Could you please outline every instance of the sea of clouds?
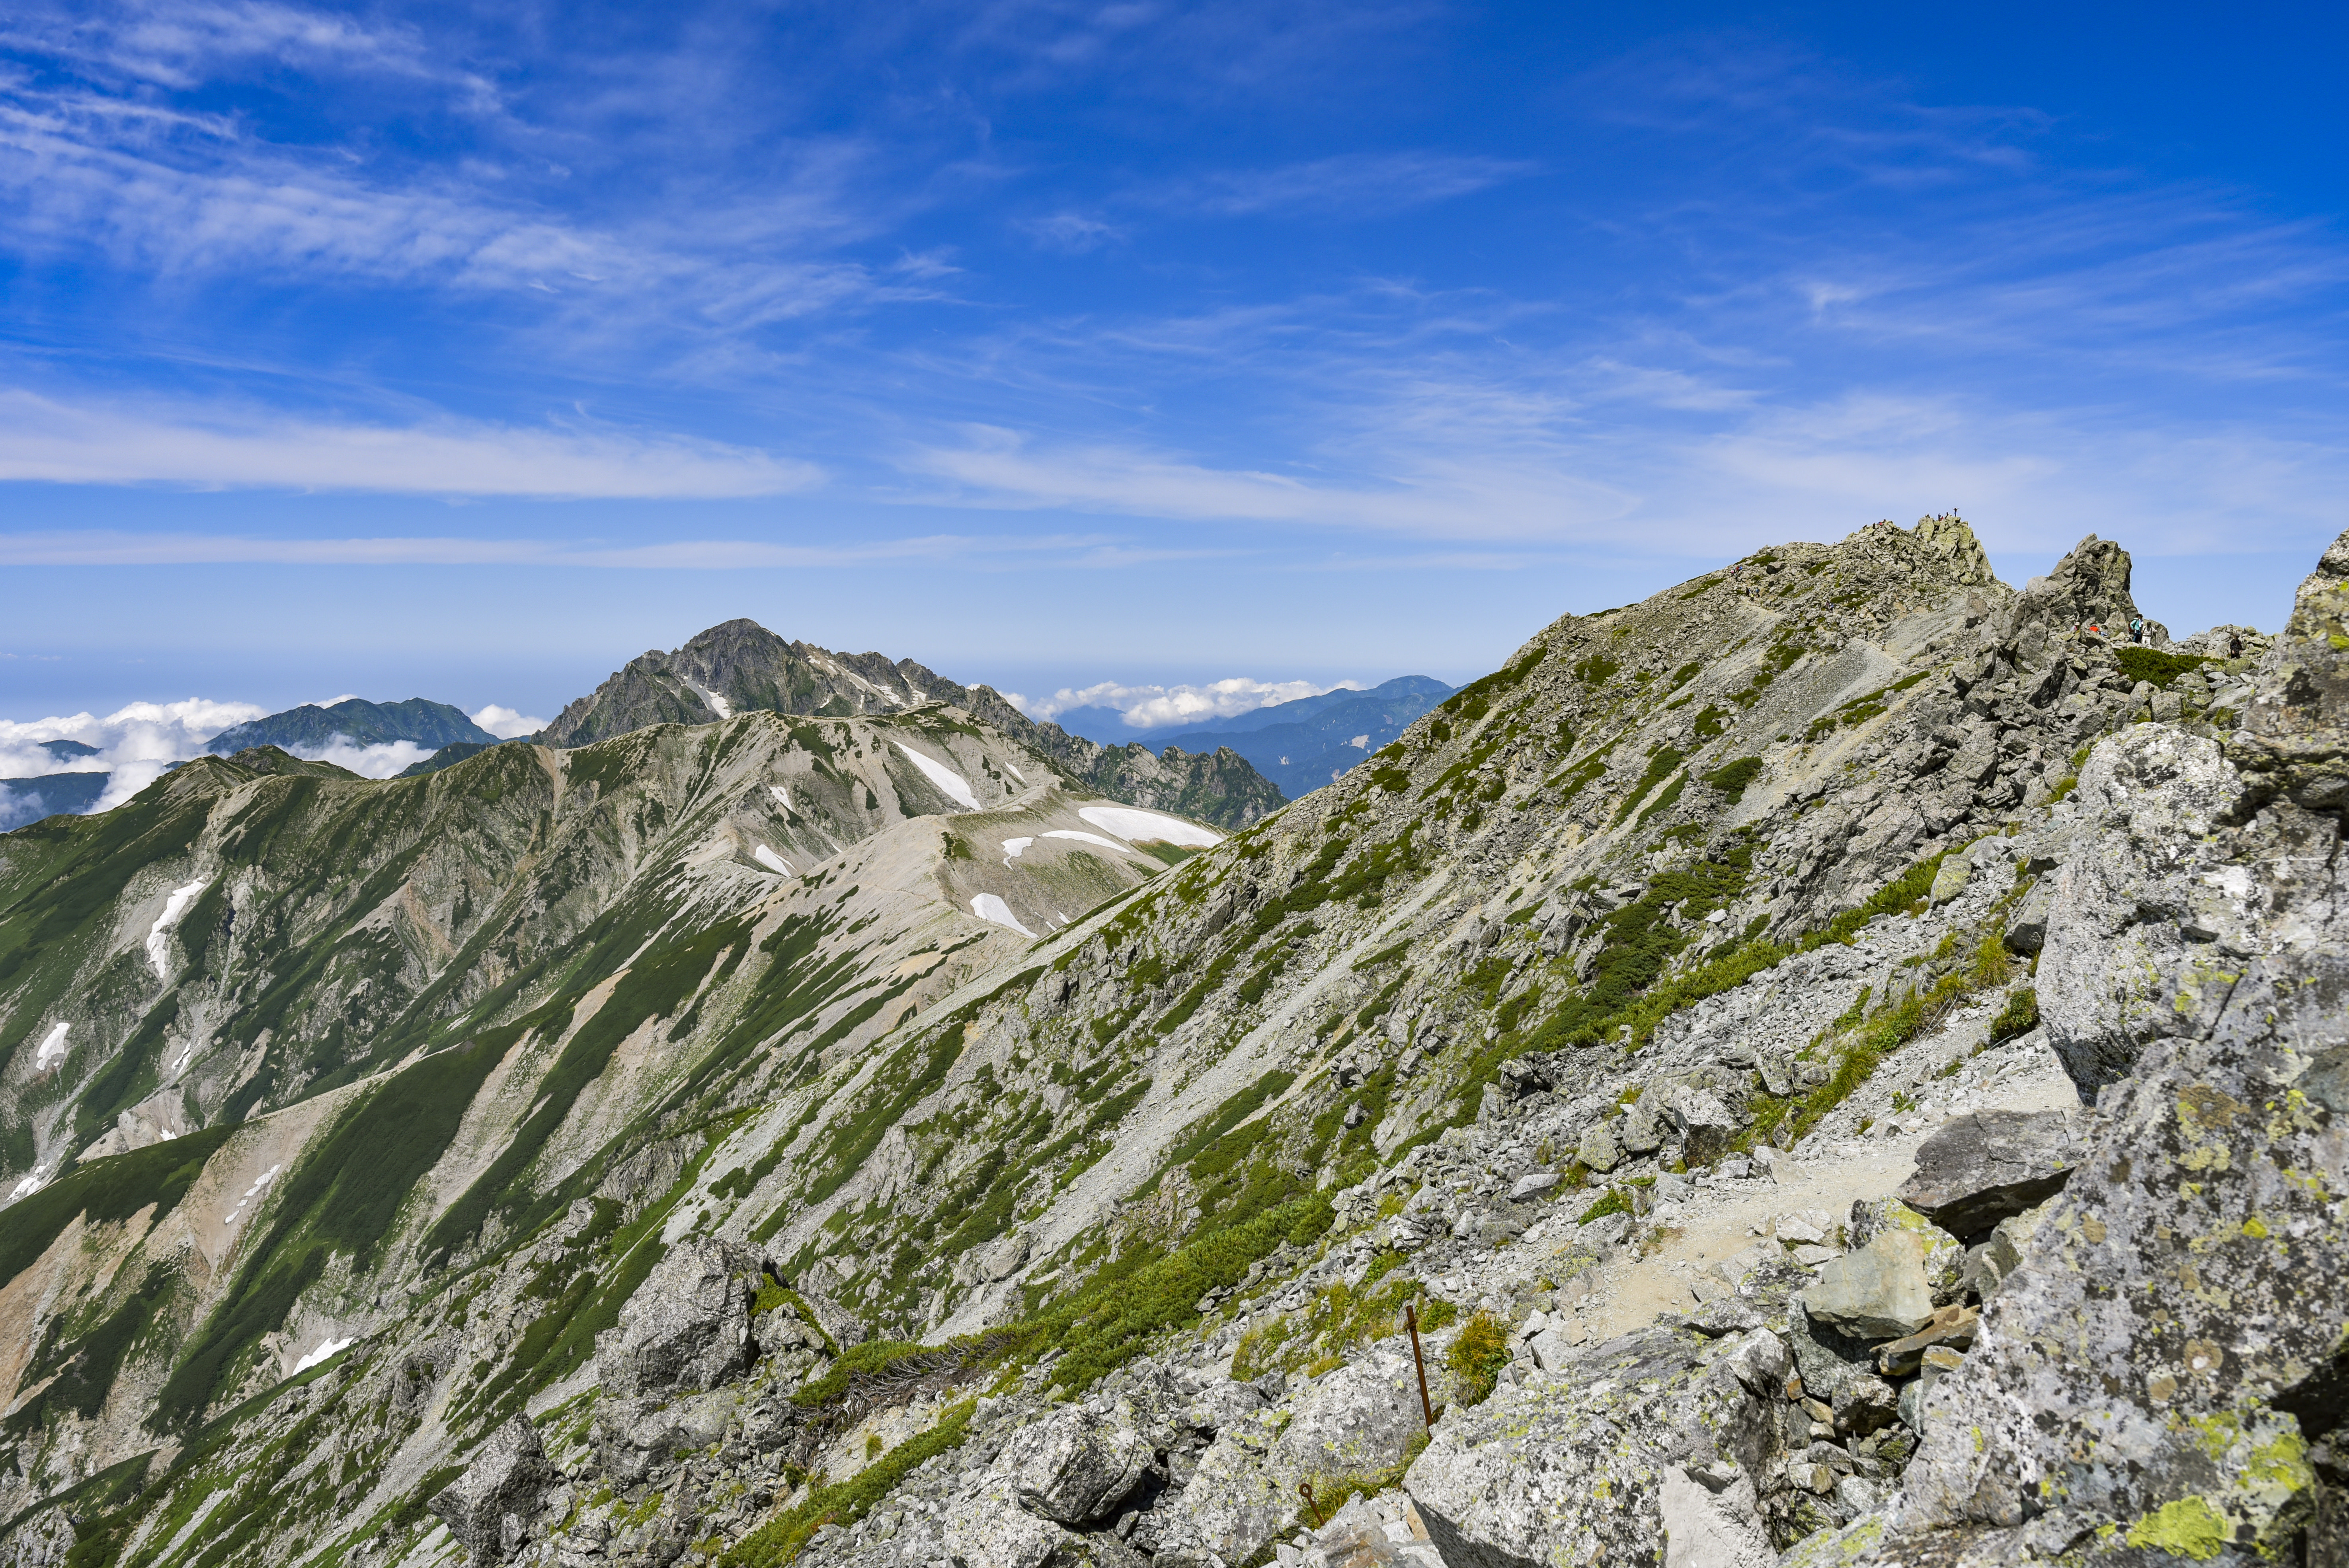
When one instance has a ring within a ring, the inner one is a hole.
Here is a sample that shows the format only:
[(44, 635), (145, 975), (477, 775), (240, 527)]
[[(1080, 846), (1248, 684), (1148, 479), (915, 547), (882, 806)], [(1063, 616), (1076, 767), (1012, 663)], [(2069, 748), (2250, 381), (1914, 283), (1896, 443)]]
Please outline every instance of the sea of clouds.
[(1364, 690), (1361, 681), (1343, 681), (1325, 686), (1301, 680), (1268, 682), (1245, 677), (1234, 677), (1203, 685), (1128, 685), (1107, 681), (1082, 688), (1061, 688), (1049, 698), (1030, 699), (1015, 693), (1005, 693), (1007, 699), (1032, 718), (1045, 722), (1073, 709), (1099, 707), (1116, 710), (1129, 727), (1139, 729), (1185, 727), (1340, 689)]
[[(197, 697), (169, 703), (134, 703), (103, 717), (87, 712), (27, 721), (0, 720), (0, 780), (22, 780), (65, 773), (98, 773), (110, 776), (92, 810), (107, 810), (131, 798), (174, 765), (201, 755), (206, 742), (225, 728), (265, 717), (271, 710), (254, 704)], [(389, 778), (429, 756), (432, 749), (405, 740), (361, 747), (337, 734), (325, 747), (297, 748), (296, 755), (334, 764), (367, 778)], [(533, 733), (546, 722), (493, 703), (469, 717), (501, 739)], [(41, 816), (39, 791), (0, 782), (0, 831)], [(40, 743), (66, 739), (96, 748), (93, 755), (59, 759)]]

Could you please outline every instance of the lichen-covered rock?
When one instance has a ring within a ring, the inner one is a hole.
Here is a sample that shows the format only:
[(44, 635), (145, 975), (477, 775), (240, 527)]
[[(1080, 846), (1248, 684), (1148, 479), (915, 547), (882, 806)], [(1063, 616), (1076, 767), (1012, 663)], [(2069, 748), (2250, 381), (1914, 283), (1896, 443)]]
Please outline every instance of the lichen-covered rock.
[(1660, 1563), (1664, 1556), (1661, 1481), (1666, 1469), (1723, 1465), (1733, 1474), (1762, 1477), (1783, 1449), (1773, 1405), (1741, 1384), (1729, 1353), (1733, 1342), (1654, 1326), (1594, 1346), (1557, 1374), (1537, 1374), (1473, 1408), (1450, 1411), (1403, 1480), (1438, 1549), (1453, 1568), (1522, 1568), (1523, 1564)]
[(520, 1544), (524, 1525), (541, 1508), (545, 1492), (556, 1479), (533, 1425), (519, 1413), (489, 1435), (473, 1455), (461, 1476), (429, 1500), (429, 1508), (449, 1524), (450, 1532), (479, 1560), (495, 1561), (510, 1553)]
[(749, 1282), (761, 1260), (742, 1249), (707, 1235), (688, 1235), (677, 1242), (619, 1312), (617, 1326), (596, 1335), (598, 1380), (607, 1395), (624, 1398), (710, 1388), (744, 1370), (752, 1359)]
[(1374, 1496), (1358, 1495), (1350, 1499), (1312, 1534), (1296, 1568), (1449, 1568), (1437, 1550), (1408, 1494), (1390, 1489)]
[(1999, 1222), (2034, 1207), (2060, 1190), (2068, 1175), (2068, 1123), (2061, 1112), (1973, 1111), (1951, 1120), (1924, 1141), (1917, 1153), (1917, 1174), (1899, 1191), (1902, 1201), (1961, 1240), (1971, 1241), (1989, 1233)]
[(1061, 1410), (1016, 1432), (1005, 1447), (998, 1462), (1011, 1474), (1021, 1507), (1066, 1526), (1082, 1527), (1110, 1517), (1150, 1470), (1153, 1451), (1133, 1430), (1085, 1409)]
[(2349, 887), (2335, 820), (2275, 797), (2239, 827), (2227, 826), (2238, 799), (2254, 798), (2208, 740), (2143, 727), (2105, 744), (2082, 774), (2087, 830), (2071, 863), (2095, 868), (2129, 903), (2052, 920), (2039, 985), (2052, 1028), (2109, 1072), (2078, 1167), (2022, 1244), (2019, 1264), (1985, 1307), (1976, 1346), (1922, 1401), (1924, 1435), (1876, 1560), (1996, 1562), (2072, 1550), (2237, 1562), (2293, 1552), (2318, 1513), (2312, 1449), (2349, 1415), (2349, 1125), (2302, 1088), (2319, 1065), (2349, 1049)]

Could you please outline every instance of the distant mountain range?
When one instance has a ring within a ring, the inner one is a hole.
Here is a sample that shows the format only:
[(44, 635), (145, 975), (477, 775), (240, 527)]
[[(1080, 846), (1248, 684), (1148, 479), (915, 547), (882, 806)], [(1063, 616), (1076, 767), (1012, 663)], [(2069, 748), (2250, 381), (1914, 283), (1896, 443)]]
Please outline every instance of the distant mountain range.
[[(1226, 752), (1214, 742), (1107, 745), (1031, 721), (988, 686), (965, 686), (910, 660), (893, 662), (880, 653), (845, 654), (789, 640), (746, 618), (709, 628), (671, 652), (647, 651), (570, 705), (529, 742), (568, 750), (663, 724), (705, 725), (756, 710), (821, 718), (898, 714), (943, 701), (1046, 755), (1070, 779), (1115, 800), (1179, 813), (1227, 828), (1246, 827), (1283, 805), (1286, 798), (1237, 748)], [(421, 698), (381, 704), (353, 697), (329, 706), (307, 705), (227, 728), (205, 742), (206, 754), (234, 758), (258, 772), (309, 771), (294, 766), (299, 757), (322, 753), (338, 740), (361, 748), (403, 741), (436, 749), (398, 775), (408, 779), (440, 771), (502, 743), (455, 707)], [(90, 772), (0, 781), (0, 829), (26, 825), (47, 814), (88, 812), (106, 787), (108, 774)], [(73, 741), (57, 741), (48, 748), (62, 764), (96, 751)]]
[(225, 729), (205, 744), (208, 754), (224, 756), (254, 747), (274, 746), (290, 752), (326, 748), (338, 737), (359, 748), (405, 741), (435, 748), (463, 743), (485, 747), (497, 739), (455, 707), (418, 697), (400, 702), (378, 704), (354, 697), (326, 707), (309, 704)]
[(1413, 721), (1451, 694), (1454, 688), (1430, 676), (1399, 676), (1368, 691), (1337, 690), (1262, 708), (1213, 724), (1154, 737), (1159, 745), (1174, 744), (1193, 750), (1227, 747), (1247, 759), (1291, 800), (1331, 783), (1375, 750), (1395, 739)]

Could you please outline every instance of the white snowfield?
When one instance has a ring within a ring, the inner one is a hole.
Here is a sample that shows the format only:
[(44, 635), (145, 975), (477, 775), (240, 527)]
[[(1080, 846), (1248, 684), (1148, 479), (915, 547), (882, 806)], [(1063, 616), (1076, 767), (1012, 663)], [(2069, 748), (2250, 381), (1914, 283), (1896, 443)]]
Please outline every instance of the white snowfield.
[(974, 914), (984, 920), (1008, 927), (1031, 938), (1037, 935), (1019, 921), (1002, 898), (993, 893), (981, 893), (974, 896), (971, 902)]
[(26, 1175), (20, 1179), (8, 1194), (6, 1202), (13, 1202), (31, 1195), (47, 1184), (49, 1178), (44, 1171), (44, 1165), (36, 1164)]
[(1133, 808), (1111, 806), (1088, 806), (1080, 809), (1079, 815), (1092, 825), (1132, 842), (1164, 841), (1181, 846), (1210, 847), (1220, 841), (1220, 836), (1202, 827), (1166, 815)]
[(787, 789), (781, 786), (771, 785), (769, 790), (784, 811), (789, 812), (792, 810), (791, 800)]
[(1128, 845), (1117, 843), (1095, 834), (1068, 830), (1051, 830), (1042, 835), (1049, 838), (1081, 841), (1129, 854), (1135, 852)]
[(753, 858), (762, 865), (781, 875), (789, 876), (796, 874), (791, 866), (768, 846), (760, 843), (753, 851)]
[(69, 1025), (61, 1021), (52, 1028), (37, 1048), (35, 1065), (36, 1071), (45, 1071), (64, 1060), (68, 1049), (67, 1039)]
[(346, 1337), (339, 1339), (328, 1339), (295, 1362), (287, 1376), (296, 1375), (320, 1364), (355, 1343), (356, 1337)]
[(1008, 866), (1036, 841), (1031, 837), (1019, 837), (1002, 841), (1002, 846), (1005, 852), (1005, 862)]
[(978, 810), (979, 803), (969, 781), (955, 771), (897, 741), (896, 746), (941, 791), (967, 810)]
[(711, 690), (688, 682), (688, 686), (707, 703), (721, 720), (730, 719), (734, 716), (729, 700)]
[(167, 934), (179, 923), (187, 907), (208, 884), (208, 879), (200, 879), (169, 893), (165, 907), (155, 922), (145, 942), (146, 950), (159, 979), (168, 978)]

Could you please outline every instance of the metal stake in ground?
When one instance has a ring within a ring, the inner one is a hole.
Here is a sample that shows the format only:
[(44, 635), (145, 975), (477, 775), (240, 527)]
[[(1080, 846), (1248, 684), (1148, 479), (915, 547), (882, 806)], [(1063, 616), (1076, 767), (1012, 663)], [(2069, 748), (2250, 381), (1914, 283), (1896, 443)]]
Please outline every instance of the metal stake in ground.
[(1406, 1320), (1413, 1346), (1425, 1425), (1431, 1432), (1438, 1413), (1430, 1402), (1419, 1334), (1415, 1305), (1406, 1305)]
[(1309, 1482), (1299, 1482), (1299, 1491), (1310, 1511), (1316, 1530), (1319, 1528), (1324, 1522), (1320, 1507), (1315, 1498)]

